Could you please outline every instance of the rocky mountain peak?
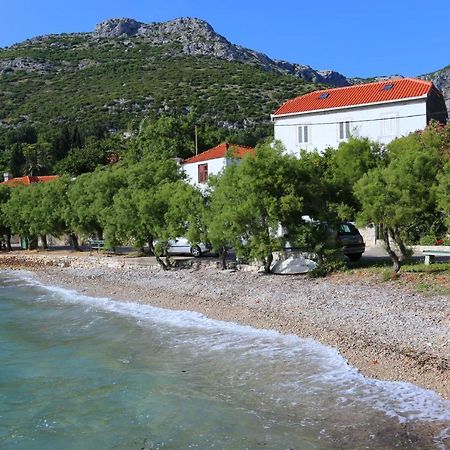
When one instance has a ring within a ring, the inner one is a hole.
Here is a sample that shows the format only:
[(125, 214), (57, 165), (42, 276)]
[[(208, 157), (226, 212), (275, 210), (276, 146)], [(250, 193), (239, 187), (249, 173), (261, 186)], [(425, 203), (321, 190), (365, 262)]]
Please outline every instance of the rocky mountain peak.
[(273, 60), (266, 55), (231, 43), (224, 37), (217, 33), (210, 24), (200, 18), (180, 18), (164, 22), (156, 22), (147, 24), (131, 19), (110, 19), (98, 24), (92, 36), (103, 38), (111, 38), (140, 36), (156, 46), (169, 43), (176, 43), (181, 46), (182, 53), (186, 55), (214, 57), (231, 61), (238, 61), (259, 66), (265, 70), (288, 73), (311, 82), (329, 84), (335, 86), (344, 86), (349, 84), (344, 76), (334, 71), (317, 71), (306, 65), (294, 64), (283, 61)]
[(149, 37), (153, 35), (162, 33), (172, 35), (177, 35), (197, 33), (206, 36), (217, 36), (212, 27), (206, 21), (196, 18), (180, 18), (164, 22), (156, 22), (147, 24), (128, 18), (116, 18), (106, 20), (97, 25), (93, 33), (94, 37), (111, 38), (116, 38), (122, 36), (130, 37), (136, 35), (147, 36)]
[(113, 38), (125, 35), (126, 36), (133, 36), (137, 34), (139, 30), (144, 24), (133, 19), (127, 18), (118, 18), (114, 19), (109, 19), (104, 21), (97, 25), (95, 29), (93, 34), (98, 37)]

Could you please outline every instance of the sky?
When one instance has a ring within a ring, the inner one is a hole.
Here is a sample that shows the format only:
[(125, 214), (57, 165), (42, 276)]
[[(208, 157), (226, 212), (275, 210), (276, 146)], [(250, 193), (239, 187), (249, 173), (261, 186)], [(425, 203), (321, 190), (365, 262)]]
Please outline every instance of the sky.
[(4, 47), (38, 35), (60, 33), (92, 31), (97, 23), (109, 18), (128, 17), (147, 23), (165, 21), (180, 17), (197, 17), (209, 22), (216, 31), (233, 43), (265, 53), (271, 58), (309, 65), (315, 69), (328, 69), (337, 71), (347, 76), (365, 77), (398, 74), (406, 76), (414, 76), (435, 71), (450, 64), (450, 29), (448, 25), (450, 17), (450, 0), (437, 0), (429, 3), (423, 0), (380, 0), (376, 1), (356, 0), (337, 1), (333, 0), (312, 1), (294, 0), (275, 1), (215, 0), (0, 0), (0, 47)]

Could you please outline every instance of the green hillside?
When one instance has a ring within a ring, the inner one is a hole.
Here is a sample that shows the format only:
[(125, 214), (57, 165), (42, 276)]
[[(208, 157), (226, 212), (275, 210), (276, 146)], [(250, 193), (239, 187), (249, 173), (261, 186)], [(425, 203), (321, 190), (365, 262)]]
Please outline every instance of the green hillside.
[(178, 44), (153, 45), (140, 37), (93, 40), (90, 34), (52, 36), (29, 41), (11, 48), (0, 50), (0, 69), (3, 62), (3, 69), (0, 78), (0, 121), (2, 130), (25, 123), (34, 125), (38, 128), (54, 128), (66, 122), (78, 122), (81, 126), (98, 120), (112, 128), (122, 129), (135, 124), (148, 115), (178, 115), (194, 111), (201, 121), (227, 127), (250, 127), (266, 123), (270, 120), (270, 113), (285, 100), (314, 87), (310, 84), (293, 76), (263, 70), (251, 64), (203, 56), (185, 56)]

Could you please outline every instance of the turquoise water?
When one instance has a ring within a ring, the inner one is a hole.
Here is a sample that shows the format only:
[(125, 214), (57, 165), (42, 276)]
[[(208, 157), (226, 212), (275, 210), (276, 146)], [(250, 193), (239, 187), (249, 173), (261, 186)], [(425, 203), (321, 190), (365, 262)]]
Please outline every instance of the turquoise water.
[(450, 404), (433, 393), (405, 383), (388, 383), (366, 379), (345, 363), (335, 350), (312, 341), (207, 319), (196, 313), (168, 311), (147, 306), (86, 297), (70, 291), (40, 285), (29, 275), (17, 272), (1, 272), (0, 277), (0, 449), (187, 449), (232, 449), (445, 448)]

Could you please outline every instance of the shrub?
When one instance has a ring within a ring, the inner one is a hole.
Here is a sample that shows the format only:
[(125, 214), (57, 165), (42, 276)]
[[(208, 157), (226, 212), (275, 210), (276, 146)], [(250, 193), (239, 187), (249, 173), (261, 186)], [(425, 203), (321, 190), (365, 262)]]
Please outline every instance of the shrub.
[(340, 258), (338, 259), (331, 259), (321, 264), (316, 268), (309, 272), (308, 271), (308, 275), (313, 278), (318, 278), (325, 277), (330, 274), (336, 272), (342, 272), (348, 270), (346, 262)]

